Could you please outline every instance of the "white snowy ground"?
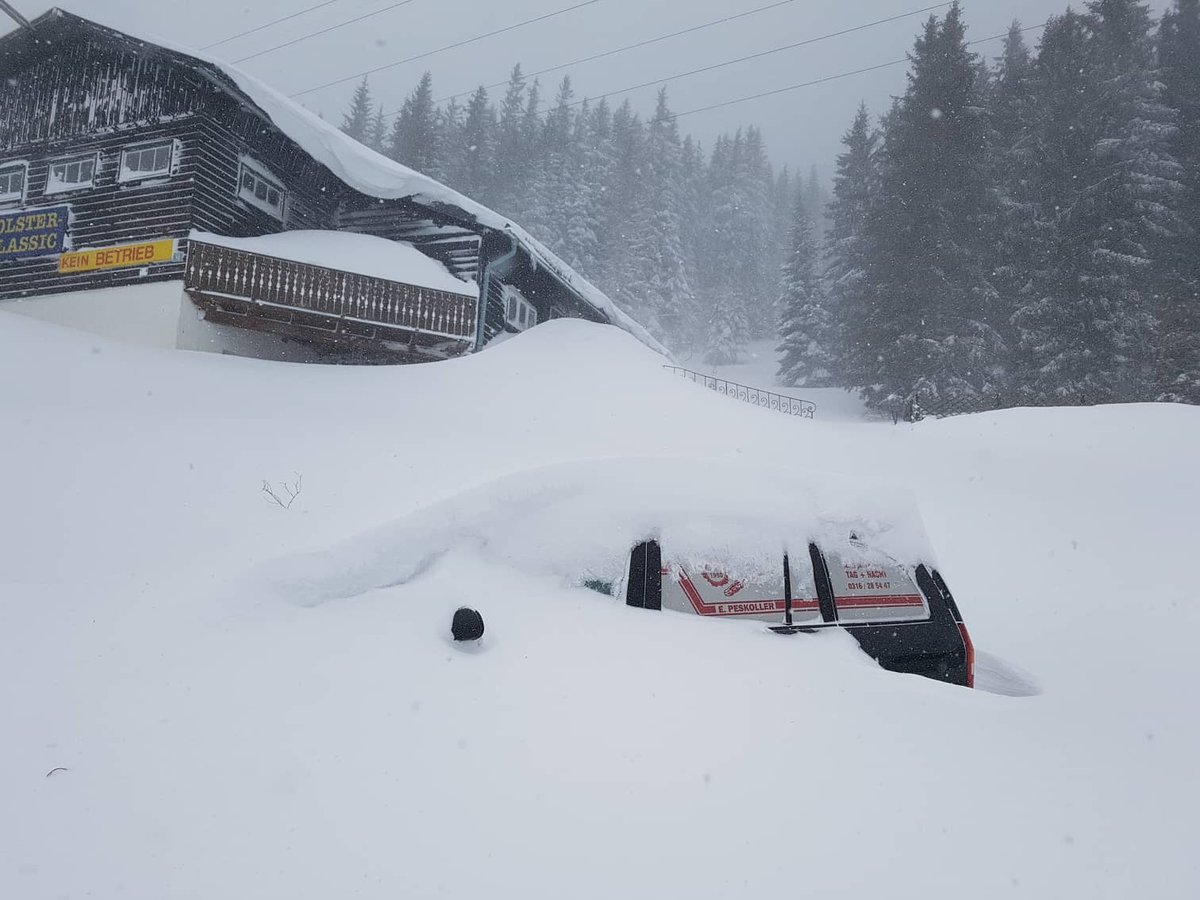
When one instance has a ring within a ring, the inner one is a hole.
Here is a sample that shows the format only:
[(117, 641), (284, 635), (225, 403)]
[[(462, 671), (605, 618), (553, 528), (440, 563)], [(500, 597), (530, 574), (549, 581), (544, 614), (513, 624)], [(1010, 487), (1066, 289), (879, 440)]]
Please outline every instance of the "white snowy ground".
[[(0, 898), (77, 898), (577, 898), (884, 897), (1189, 898), (1200, 896), (1196, 841), (1200, 823), (1196, 536), (1200, 410), (1172, 406), (1016, 411), (910, 425), (794, 420), (719, 397), (661, 371), (658, 359), (619, 330), (557, 320), (474, 358), (413, 368), (322, 368), (137, 349), (0, 312)], [(917, 491), (929, 534), (982, 655), (979, 691), (881, 672), (844, 637), (781, 639), (754, 626), (632, 610), (552, 576), (512, 568), (472, 547), (455, 549), (400, 585), (355, 594), (354, 547), (375, 572), (389, 565), (370, 533), (432, 501), (533, 465), (625, 456), (703, 458), (899, 482)], [(446, 640), (450, 611), (466, 601), (481, 608), (489, 629), (481, 646), (465, 652)], [(332, 549), (325, 602), (303, 607), (304, 556)], [(296, 480), (304, 487), (289, 511), (264, 502), (260, 483)]]

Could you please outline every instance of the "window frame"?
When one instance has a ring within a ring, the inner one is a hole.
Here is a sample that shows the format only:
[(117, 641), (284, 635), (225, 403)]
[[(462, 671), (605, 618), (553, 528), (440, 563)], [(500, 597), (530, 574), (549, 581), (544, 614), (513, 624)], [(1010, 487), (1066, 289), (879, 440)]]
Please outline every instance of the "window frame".
[[(46, 185), (43, 192), (47, 196), (55, 196), (74, 192), (94, 189), (99, 167), (99, 152), (93, 152), (54, 159), (48, 162)], [(85, 183), (81, 182), (52, 188), (51, 183), (55, 166), (67, 166), (91, 161), (92, 170), (90, 179)]]
[(0, 193), (0, 205), (14, 204), (21, 205), (24, 201), (28, 191), (29, 175), (29, 162), (25, 160), (12, 160), (0, 162), (0, 174), (9, 170), (21, 170), (21, 180), (20, 191), (13, 193)]
[[(281, 179), (275, 177), (268, 168), (250, 157), (242, 156), (239, 160), (238, 174), (234, 192), (238, 200), (284, 222), (290, 206), (288, 192)], [(273, 190), (279, 194), (279, 205), (270, 204), (269, 193)], [(268, 198), (257, 197), (257, 188), (260, 184), (265, 186)], [(254, 187), (248, 188), (242, 184), (248, 176), (255, 180)]]
[(538, 312), (535, 306), (521, 294), (519, 290), (510, 285), (504, 285), (503, 297), (504, 301), (503, 308), (505, 326), (521, 333), (536, 326), (539, 320)]
[[(170, 139), (166, 139), (126, 146), (121, 151), (118, 179), (119, 184), (139, 183), (151, 180), (169, 178), (174, 174), (177, 145), (177, 141)], [(149, 151), (156, 151), (164, 148), (168, 151), (168, 156), (166, 168), (145, 172), (131, 170), (126, 163), (131, 154), (140, 154)]]

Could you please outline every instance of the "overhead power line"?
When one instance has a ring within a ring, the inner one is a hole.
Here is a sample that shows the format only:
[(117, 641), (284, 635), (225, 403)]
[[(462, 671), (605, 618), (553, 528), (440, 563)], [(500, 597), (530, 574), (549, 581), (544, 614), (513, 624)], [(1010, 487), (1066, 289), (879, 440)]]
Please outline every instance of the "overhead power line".
[[(668, 118), (676, 119), (703, 112), (739, 104), (804, 88), (817, 85), (908, 63), (909, 58), (900, 59), (861, 68), (855, 70), (819, 78), (804, 82), (700, 107), (672, 114)], [(965, 46), (973, 46), (1002, 39), (1008, 36), (1008, 32), (968, 42)], [(1045, 23), (1020, 29), (1021, 34), (1045, 28)]]
[(235, 63), (243, 63), (331, 32), (382, 14), (414, 2), (414, 0), (401, 0), (388, 6), (360, 16), (340, 22), (325, 28), (234, 60)]
[(655, 79), (574, 102), (570, 106), (577, 106), (588, 100), (598, 100), (638, 90), (647, 87), (666, 83), (750, 61), (862, 31), (914, 16), (950, 5), (944, 2), (876, 20), (815, 37), (810, 38), (718, 63), (708, 65), (666, 77)]
[(323, 0), (325, 1), (291, 14), (283, 16), (263, 24), (238, 33), (201, 47), (200, 50), (208, 50), (261, 31), (284, 22), (297, 18), (315, 10), (332, 5), (341, 0)]
[[(641, 48), (674, 38), (746, 18), (796, 2), (796, 0), (778, 0), (775, 2), (740, 13), (724, 17), (645, 40), (588, 56), (526, 74), (525, 78), (531, 78), (616, 55), (628, 51)], [(473, 94), (477, 88), (438, 98), (437, 103)], [(505, 80), (483, 86), (487, 89), (503, 86), (509, 82)]]
[(306, 95), (329, 87), (352, 81), (411, 62), (474, 43), (539, 22), (561, 16), (582, 8), (601, 2), (603, 0), (585, 0), (579, 3), (482, 34), (390, 63), (317, 85), (289, 95), (293, 98)]

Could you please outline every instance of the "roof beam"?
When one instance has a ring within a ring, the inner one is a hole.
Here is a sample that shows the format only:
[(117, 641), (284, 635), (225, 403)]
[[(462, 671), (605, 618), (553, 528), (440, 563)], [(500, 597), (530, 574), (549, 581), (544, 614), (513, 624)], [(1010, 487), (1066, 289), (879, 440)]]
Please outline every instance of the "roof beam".
[(0, 0), (0, 11), (4, 12), (18, 24), (22, 28), (32, 31), (33, 27), (30, 22), (26, 19), (6, 0)]

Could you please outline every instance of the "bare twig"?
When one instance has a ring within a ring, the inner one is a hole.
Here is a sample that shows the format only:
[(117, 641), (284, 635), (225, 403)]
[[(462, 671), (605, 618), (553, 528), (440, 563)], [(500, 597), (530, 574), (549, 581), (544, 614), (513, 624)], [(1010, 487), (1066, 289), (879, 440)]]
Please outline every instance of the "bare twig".
[(302, 474), (297, 473), (294, 483), (281, 482), (277, 490), (267, 479), (263, 481), (261, 490), (268, 502), (272, 502), (284, 509), (289, 509), (302, 491)]

